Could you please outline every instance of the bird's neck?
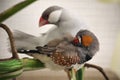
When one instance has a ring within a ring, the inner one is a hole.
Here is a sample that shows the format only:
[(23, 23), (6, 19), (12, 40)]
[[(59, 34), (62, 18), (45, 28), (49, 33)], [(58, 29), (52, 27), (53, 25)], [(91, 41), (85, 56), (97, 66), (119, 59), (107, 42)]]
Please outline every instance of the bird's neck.
[(60, 20), (62, 21), (66, 21), (71, 19), (72, 16), (68, 13), (71, 13), (66, 10), (64, 8), (62, 12), (60, 19), (61, 18)]

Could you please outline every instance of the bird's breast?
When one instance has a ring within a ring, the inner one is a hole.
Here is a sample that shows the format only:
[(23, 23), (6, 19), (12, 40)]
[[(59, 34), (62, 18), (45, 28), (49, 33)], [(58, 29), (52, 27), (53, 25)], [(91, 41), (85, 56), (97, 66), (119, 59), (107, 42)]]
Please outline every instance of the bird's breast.
[(32, 56), (37, 59), (44, 63), (45, 63), (45, 67), (50, 69), (53, 70), (61, 70), (65, 69), (65, 67), (57, 64), (54, 62), (52, 58), (47, 56), (48, 55), (38, 54), (33, 54)]

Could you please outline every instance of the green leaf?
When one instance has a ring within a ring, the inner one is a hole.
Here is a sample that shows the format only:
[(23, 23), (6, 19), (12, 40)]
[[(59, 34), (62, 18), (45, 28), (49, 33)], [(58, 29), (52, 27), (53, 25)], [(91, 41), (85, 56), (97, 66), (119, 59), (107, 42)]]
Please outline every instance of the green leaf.
[(76, 71), (74, 68), (70, 69), (69, 72), (71, 80), (83, 80), (84, 69), (84, 65), (83, 67)]
[(0, 80), (7, 79), (18, 76), (19, 75), (23, 72), (23, 66), (21, 60), (17, 59), (10, 59), (12, 60), (0, 61)]
[(0, 23), (4, 21), (8, 18), (10, 17), (22, 9), (34, 2), (38, 0), (26, 0), (24, 1), (23, 1), (15, 5), (1, 13), (0, 14)]
[(0, 75), (6, 73), (12, 72), (23, 68), (22, 63), (19, 59), (12, 59), (10, 60), (4, 61), (0, 61)]
[(83, 67), (77, 71), (76, 74), (76, 80), (83, 80), (84, 72), (85, 68)]
[(0, 80), (8, 79), (17, 77), (19, 75), (24, 71), (33, 70), (38, 69), (36, 70), (45, 68), (44, 64), (38, 60), (34, 59), (25, 58), (23, 59), (13, 59), (4, 61), (0, 61)]
[(25, 58), (21, 60), (23, 64), (24, 71), (33, 70), (37, 69), (41, 69), (45, 68), (45, 67), (44, 63), (43, 63), (36, 59)]

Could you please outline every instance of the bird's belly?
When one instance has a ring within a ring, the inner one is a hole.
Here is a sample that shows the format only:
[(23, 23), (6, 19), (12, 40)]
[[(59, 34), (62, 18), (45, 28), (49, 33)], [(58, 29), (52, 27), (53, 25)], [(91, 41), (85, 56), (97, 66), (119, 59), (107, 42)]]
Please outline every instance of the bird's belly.
[(50, 69), (53, 70), (61, 70), (65, 69), (65, 66), (61, 66), (57, 64), (54, 63), (51, 58), (45, 55), (39, 54), (32, 54), (33, 57), (40, 60), (41, 62), (45, 63), (45, 67)]

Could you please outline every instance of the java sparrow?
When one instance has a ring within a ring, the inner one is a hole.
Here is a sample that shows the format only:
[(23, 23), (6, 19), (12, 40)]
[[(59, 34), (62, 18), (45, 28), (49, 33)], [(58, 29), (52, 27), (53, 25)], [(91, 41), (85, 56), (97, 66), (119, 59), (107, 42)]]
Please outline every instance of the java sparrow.
[(68, 35), (68, 34), (61, 38), (58, 38), (50, 41), (44, 46), (43, 47), (39, 46), (36, 47), (36, 52), (34, 53), (28, 52), (30, 51), (29, 49), (27, 54), (25, 51), (25, 54), (29, 55), (43, 62), (47, 68), (49, 68), (53, 70), (70, 69), (68, 68), (74, 67), (79, 69), (81, 64), (83, 64), (88, 61), (92, 59), (92, 58), (99, 49), (99, 42), (97, 38), (93, 33), (88, 30), (80, 30), (76, 35), (74, 38), (72, 35)]
[(41, 17), (40, 16), (39, 25), (40, 27), (44, 27), (46, 23), (47, 24), (52, 24), (56, 25), (52, 28), (54, 29), (48, 30), (49, 31), (45, 33), (47, 34), (41, 36), (41, 35), (38, 37), (34, 36), (30, 34), (28, 34), (24, 32), (18, 30), (14, 30), (13, 33), (15, 40), (16, 47), (18, 50), (21, 49), (33, 49), (35, 46), (42, 45), (40, 46), (44, 45), (50, 41), (50, 40), (61, 37), (65, 34), (67, 33), (71, 33), (73, 37), (74, 35), (75, 37), (76, 32), (77, 32), (81, 29), (82, 29), (86, 28), (84, 23), (81, 21), (79, 21), (75, 19), (70, 15), (69, 14), (66, 9), (63, 8), (58, 6), (52, 6), (44, 10)]
[[(39, 24), (40, 28), (41, 26), (44, 27), (44, 25), (48, 24), (52, 24), (56, 26), (57, 27), (54, 27), (53, 31), (47, 33), (45, 36), (47, 36), (46, 38), (46, 42), (48, 42), (53, 39), (56, 38), (62, 37), (64, 34), (69, 33), (73, 36), (75, 36), (76, 32), (80, 31), (78, 30), (88, 29), (88, 28), (81, 19), (79, 20), (78, 21), (75, 17), (74, 19), (74, 15), (73, 15), (67, 10), (59, 6), (51, 6), (49, 7), (43, 12), (41, 18), (40, 16)], [(48, 37), (51, 36), (53, 37)]]

